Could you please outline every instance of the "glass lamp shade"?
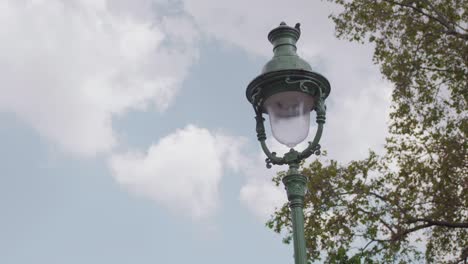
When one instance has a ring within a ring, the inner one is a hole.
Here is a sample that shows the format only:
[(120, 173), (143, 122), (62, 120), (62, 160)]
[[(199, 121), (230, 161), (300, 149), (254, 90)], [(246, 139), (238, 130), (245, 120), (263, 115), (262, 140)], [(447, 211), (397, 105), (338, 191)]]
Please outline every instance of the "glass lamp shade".
[(272, 133), (275, 139), (279, 142), (291, 148), (302, 142), (308, 135), (310, 123), (310, 112), (314, 105), (314, 97), (305, 93), (293, 91), (288, 91), (275, 94), (267, 98), (264, 104), (264, 106), (269, 116)]

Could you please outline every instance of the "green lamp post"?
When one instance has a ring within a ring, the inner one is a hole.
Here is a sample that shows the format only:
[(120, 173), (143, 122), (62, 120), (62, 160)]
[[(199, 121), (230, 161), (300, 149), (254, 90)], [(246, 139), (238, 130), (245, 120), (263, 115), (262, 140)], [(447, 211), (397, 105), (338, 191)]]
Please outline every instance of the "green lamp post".
[[(274, 56), (264, 67), (261, 74), (248, 84), (246, 93), (247, 98), (254, 108), (256, 115), (256, 127), (257, 137), (266, 156), (266, 168), (271, 168), (272, 164), (279, 165), (289, 164), (289, 169), (286, 176), (282, 180), (286, 189), (292, 216), (293, 236), (295, 264), (307, 264), (307, 257), (304, 233), (304, 218), (303, 211), (304, 201), (307, 185), (307, 178), (298, 171), (300, 162), (313, 154), (320, 155), (319, 141), (321, 137), (324, 123), (326, 110), (325, 101), (330, 92), (330, 85), (327, 79), (321, 75), (313, 71), (310, 65), (296, 54), (296, 44), (301, 34), (299, 22), (295, 27), (291, 27), (282, 22), (279, 27), (272, 30), (268, 35), (268, 39), (273, 45)], [(272, 133), (276, 140), (291, 148), (283, 157), (277, 156), (275, 152), (271, 152), (266, 145), (266, 137), (263, 114), (268, 114)], [(310, 112), (315, 110), (316, 114), (317, 129), (314, 138), (302, 152), (292, 149), (298, 144), (305, 140), (309, 132), (310, 122)]]

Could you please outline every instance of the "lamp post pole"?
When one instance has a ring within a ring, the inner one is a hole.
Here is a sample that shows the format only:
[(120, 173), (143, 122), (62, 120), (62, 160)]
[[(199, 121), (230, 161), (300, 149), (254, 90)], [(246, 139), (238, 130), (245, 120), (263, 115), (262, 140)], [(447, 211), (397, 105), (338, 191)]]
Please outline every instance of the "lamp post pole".
[(307, 262), (306, 246), (305, 242), (304, 225), (304, 217), (303, 213), (304, 199), (307, 183), (307, 178), (299, 173), (298, 169), (299, 167), (299, 163), (294, 163), (289, 165), (289, 169), (287, 174), (282, 180), (287, 192), (287, 196), (289, 201), (289, 205), (291, 212), (292, 223), (293, 231), (293, 238), (294, 252), (295, 264), (306, 264)]
[[(256, 114), (256, 127), (257, 137), (263, 150), (267, 157), (265, 161), (268, 169), (273, 165), (289, 165), (289, 170), (282, 180), (286, 190), (291, 214), (293, 234), (294, 254), (295, 264), (307, 264), (307, 255), (304, 228), (304, 215), (303, 211), (305, 194), (307, 189), (307, 177), (299, 173), (299, 163), (313, 154), (320, 155), (320, 149), (319, 141), (322, 135), (326, 112), (325, 101), (330, 92), (330, 85), (327, 79), (321, 75), (313, 71), (310, 65), (296, 54), (296, 45), (301, 33), (299, 23), (293, 28), (283, 22), (269, 33), (268, 38), (273, 45), (274, 56), (264, 67), (261, 74), (248, 85), (246, 92), (247, 98), (252, 105)], [(279, 142), (291, 148), (283, 157), (277, 156), (275, 152), (271, 152), (266, 145), (266, 137), (263, 114), (269, 114), (272, 134)], [(300, 153), (292, 148), (305, 139), (309, 131), (310, 112), (315, 110), (317, 127), (314, 139), (309, 143), (307, 148)]]

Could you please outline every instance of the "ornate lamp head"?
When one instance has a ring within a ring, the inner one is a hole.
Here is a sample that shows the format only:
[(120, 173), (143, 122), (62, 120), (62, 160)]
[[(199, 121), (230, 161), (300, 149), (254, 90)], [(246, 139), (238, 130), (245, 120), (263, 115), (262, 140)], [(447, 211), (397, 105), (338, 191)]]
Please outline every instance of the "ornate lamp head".
[[(299, 22), (295, 27), (291, 27), (282, 22), (279, 26), (271, 31), (268, 35), (268, 39), (273, 45), (274, 56), (263, 68), (262, 73), (249, 84), (246, 91), (247, 98), (253, 106), (256, 113), (257, 127), (257, 136), (267, 156), (267, 168), (271, 164), (286, 164), (297, 163), (320, 149), (319, 142), (325, 120), (325, 112), (326, 108), (324, 102), (330, 92), (330, 84), (326, 78), (312, 70), (311, 66), (296, 54), (297, 49), (296, 44), (301, 34)], [(281, 143), (291, 148), (290, 152), (283, 157), (276, 157), (275, 153), (270, 153), (265, 143), (266, 137), (263, 122), (263, 113), (269, 115), (273, 136)], [(310, 113), (315, 110), (317, 114), (316, 121), (318, 125), (315, 137), (307, 149), (299, 153), (292, 148), (304, 140), (308, 135), (310, 124)]]

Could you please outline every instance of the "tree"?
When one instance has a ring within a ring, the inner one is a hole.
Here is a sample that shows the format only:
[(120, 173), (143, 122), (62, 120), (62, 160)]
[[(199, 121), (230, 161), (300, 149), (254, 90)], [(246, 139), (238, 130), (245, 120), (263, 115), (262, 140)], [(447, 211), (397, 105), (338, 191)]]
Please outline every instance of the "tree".
[[(322, 162), (315, 160), (311, 164), (302, 166), (302, 171), (309, 179), (309, 189), (305, 203), (305, 231), (310, 260), (315, 261), (325, 256), (326, 263), (412, 263), (423, 261), (430, 263), (468, 263), (468, 112), (467, 108), (468, 92), (468, 0), (327, 0), (343, 6), (343, 12), (331, 16), (336, 25), (337, 37), (352, 41), (373, 43), (375, 48), (373, 60), (380, 66), (382, 75), (393, 84), (389, 132), (385, 147), (385, 154), (380, 156), (371, 151), (366, 159), (340, 164), (334, 160)], [(267, 226), (278, 232), (285, 230), (290, 233), (283, 239), (289, 243), (291, 231), (288, 207), (285, 205), (274, 213)], [(422, 238), (426, 247), (422, 250), (413, 242)], [(279, 185), (281, 173), (273, 180)]]

